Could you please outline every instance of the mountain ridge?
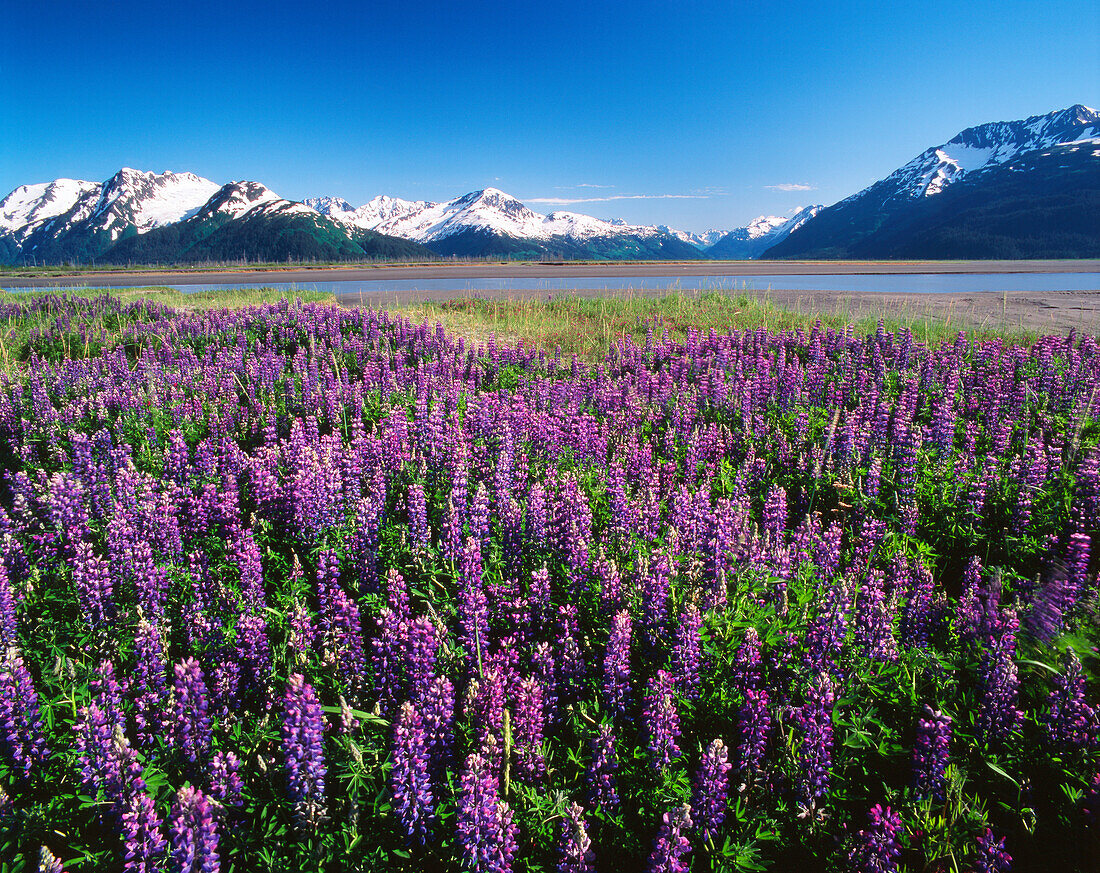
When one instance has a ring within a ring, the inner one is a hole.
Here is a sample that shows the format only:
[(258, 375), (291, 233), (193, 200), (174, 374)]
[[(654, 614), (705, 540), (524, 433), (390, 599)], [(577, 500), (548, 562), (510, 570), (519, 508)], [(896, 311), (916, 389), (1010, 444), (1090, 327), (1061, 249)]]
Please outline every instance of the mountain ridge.
[(785, 216), (762, 215), (740, 228), (691, 233), (665, 225), (634, 225), (563, 210), (540, 214), (502, 190), (489, 186), (439, 203), (380, 195), (357, 207), (341, 197), (320, 196), (298, 201), (283, 199), (257, 180), (220, 184), (189, 172), (147, 172), (124, 167), (102, 183), (65, 178), (17, 187), (0, 202), (0, 263), (49, 262), (128, 263), (151, 257), (158, 262), (225, 256), (279, 260), (295, 257), (338, 260), (386, 258), (487, 257), (618, 260), (895, 257), (938, 258), (948, 251), (974, 258), (1002, 256), (1092, 256), (1100, 242), (1096, 205), (1100, 184), (1100, 113), (1082, 104), (1014, 121), (991, 122), (967, 128), (945, 143), (928, 148), (884, 178), (830, 206), (807, 206)]
[[(927, 149), (884, 178), (829, 207), (762, 253), (764, 258), (827, 259), (864, 258), (1042, 258), (1059, 251), (1058, 257), (1094, 257), (1100, 249), (1100, 232), (1095, 205), (1100, 184), (1100, 113), (1081, 103), (1065, 109), (1016, 121), (988, 123), (967, 128), (945, 143)], [(1018, 177), (1023, 172), (1043, 180), (1044, 186), (1029, 185)], [(1005, 209), (1011, 210), (1013, 220), (1005, 222)]]

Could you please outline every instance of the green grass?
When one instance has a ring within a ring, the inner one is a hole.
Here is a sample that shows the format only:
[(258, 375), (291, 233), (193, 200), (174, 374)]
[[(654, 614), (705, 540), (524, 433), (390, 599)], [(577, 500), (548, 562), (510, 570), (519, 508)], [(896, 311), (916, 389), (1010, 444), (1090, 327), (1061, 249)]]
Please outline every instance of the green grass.
[(493, 334), (500, 343), (513, 343), (521, 339), (525, 344), (591, 359), (602, 357), (611, 343), (629, 335), (639, 344), (644, 343), (648, 325), (656, 318), (675, 340), (685, 339), (688, 328), (725, 333), (732, 331), (763, 328), (767, 330), (811, 329), (819, 319), (823, 327), (841, 329), (850, 324), (857, 334), (874, 333), (881, 317), (888, 332), (908, 327), (917, 341), (932, 344), (953, 340), (960, 329), (979, 340), (998, 338), (1025, 345), (1035, 341), (1039, 333), (1015, 326), (975, 325), (950, 312), (938, 317), (912, 309), (899, 311), (885, 309), (857, 314), (843, 303), (829, 311), (786, 309), (763, 297), (747, 294), (673, 292), (662, 296), (626, 295), (611, 297), (590, 297), (563, 295), (549, 299), (522, 298), (490, 299), (473, 298), (442, 302), (422, 302), (392, 308), (416, 322), (442, 323), (446, 330), (480, 343)]
[[(603, 357), (611, 344), (628, 336), (643, 345), (648, 327), (656, 318), (659, 333), (667, 328), (673, 340), (684, 340), (690, 327), (705, 333), (764, 328), (768, 330), (811, 329), (819, 319), (823, 327), (841, 329), (850, 324), (858, 335), (874, 332), (881, 317), (888, 332), (908, 327), (917, 341), (932, 344), (953, 340), (960, 329), (977, 340), (999, 338), (1025, 346), (1035, 340), (1039, 333), (1011, 325), (974, 325), (950, 310), (940, 315), (885, 306), (857, 313), (842, 301), (829, 311), (786, 309), (763, 295), (678, 291), (659, 296), (629, 293), (613, 296), (585, 296), (567, 293), (546, 299), (527, 296), (496, 299), (466, 298), (442, 302), (421, 302), (391, 306), (391, 310), (417, 323), (442, 324), (447, 331), (475, 343), (483, 343), (492, 335), (498, 342), (537, 347), (594, 361)], [(125, 303), (146, 300), (186, 310), (239, 307), (299, 299), (308, 303), (336, 304), (335, 294), (308, 290), (280, 291), (272, 288), (234, 289), (185, 294), (172, 288), (152, 286), (107, 292)], [(18, 352), (31, 332), (45, 325), (9, 317), (10, 324), (0, 324), (0, 365), (7, 367), (21, 356)], [(99, 296), (104, 291), (85, 289), (54, 289), (16, 294), (0, 293), (0, 302), (13, 302), (42, 295)], [(112, 335), (111, 325), (94, 325)]]
[(0, 291), (0, 302), (14, 302), (43, 295), (87, 297), (98, 297), (106, 293), (126, 303), (142, 300), (148, 300), (184, 310), (201, 310), (219, 308), (233, 309), (253, 305), (261, 305), (299, 299), (307, 303), (322, 303), (335, 304), (336, 296), (332, 293), (302, 289), (283, 291), (268, 287), (233, 289), (188, 293), (164, 286), (146, 286), (126, 289), (115, 289), (105, 292), (101, 289), (71, 288), (48, 289), (14, 294)]

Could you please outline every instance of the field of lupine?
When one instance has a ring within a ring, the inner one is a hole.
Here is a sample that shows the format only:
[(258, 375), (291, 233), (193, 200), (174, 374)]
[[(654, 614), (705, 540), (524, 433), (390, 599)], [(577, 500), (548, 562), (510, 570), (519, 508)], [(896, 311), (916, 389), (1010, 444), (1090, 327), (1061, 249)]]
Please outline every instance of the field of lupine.
[(154, 303), (44, 297), (0, 305), (7, 369), (0, 388), (0, 871), (247, 870), (695, 871), (784, 869), (978, 871), (1095, 869), (1100, 843), (1100, 748), (1097, 741), (1097, 537), (1100, 524), (1100, 344), (1091, 336), (1045, 337), (1028, 348), (959, 339), (930, 349), (905, 332), (694, 333), (674, 344), (655, 323), (646, 342), (620, 341), (595, 365), (523, 347), (468, 346), (433, 325), (417, 326), (380, 312), (293, 303), (186, 314)]

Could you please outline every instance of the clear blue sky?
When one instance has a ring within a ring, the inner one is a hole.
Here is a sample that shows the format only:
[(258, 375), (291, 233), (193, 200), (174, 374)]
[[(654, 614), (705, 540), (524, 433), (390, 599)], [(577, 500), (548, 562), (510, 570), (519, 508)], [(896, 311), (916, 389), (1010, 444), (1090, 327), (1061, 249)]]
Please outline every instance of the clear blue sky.
[(971, 124), (1037, 115), (1078, 102), (1096, 106), (1100, 97), (1100, 0), (1021, 2), (1010, 0), (775, 2), (418, 2), (128, 2), (12, 2), (0, 20), (0, 198), (19, 184), (66, 177), (102, 180), (124, 165), (153, 170), (190, 170), (214, 180), (256, 179), (291, 199), (334, 193), (358, 205), (377, 193), (435, 201), (487, 186), (499, 187), (544, 212), (557, 208), (695, 230), (736, 226), (761, 213), (779, 213), (809, 202), (834, 203)]

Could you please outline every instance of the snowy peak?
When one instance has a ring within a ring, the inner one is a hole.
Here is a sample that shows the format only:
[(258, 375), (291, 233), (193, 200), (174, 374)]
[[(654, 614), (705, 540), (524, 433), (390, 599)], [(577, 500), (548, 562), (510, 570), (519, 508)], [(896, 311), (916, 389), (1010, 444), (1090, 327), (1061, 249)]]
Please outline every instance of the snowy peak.
[(353, 208), (350, 203), (342, 198), (325, 196), (321, 197), (307, 198), (302, 201), (305, 205), (317, 212), (324, 215), (331, 215), (352, 212)]
[(1007, 163), (1028, 152), (1052, 148), (1063, 144), (1098, 141), (1100, 137), (1100, 112), (1080, 104), (1065, 109), (1016, 121), (988, 123), (965, 129), (946, 143), (929, 149), (909, 162), (878, 184), (890, 183), (897, 189), (890, 197), (917, 198), (936, 195), (968, 174)]
[(701, 233), (697, 233), (679, 230), (666, 225), (658, 225), (655, 230), (660, 233), (670, 235), (692, 246), (701, 251), (713, 245), (731, 231), (725, 230), (712, 229)]
[(101, 185), (100, 195), (90, 217), (95, 226), (109, 232), (112, 239), (116, 239), (131, 225), (139, 233), (182, 220), (196, 213), (218, 189), (217, 184), (192, 173), (153, 173), (124, 168)]
[(334, 197), (321, 197), (307, 198), (303, 203), (321, 214), (341, 223), (369, 230), (375, 230), (383, 223), (396, 221), (417, 213), (436, 204), (425, 201), (408, 201), (381, 195), (375, 197), (367, 203), (357, 208), (342, 198)]
[(380, 195), (354, 210), (343, 199), (328, 197), (310, 198), (304, 203), (340, 222), (427, 244), (440, 241), (461, 233), (473, 232), (543, 242), (560, 238), (577, 241), (586, 241), (624, 236), (656, 237), (667, 234), (702, 249), (691, 235), (665, 228), (629, 225), (620, 220), (606, 221), (578, 213), (558, 211), (545, 215), (533, 211), (516, 198), (499, 189), (490, 187), (462, 195), (446, 202), (410, 201)]
[(707, 249), (708, 256), (716, 258), (739, 259), (751, 259), (761, 257), (766, 250), (784, 240), (793, 232), (819, 213), (824, 207), (819, 205), (798, 208), (790, 216), (759, 216), (744, 226), (731, 231)]
[(229, 183), (221, 187), (202, 207), (198, 214), (202, 217), (209, 217), (220, 213), (234, 220), (260, 214), (302, 214), (317, 215), (319, 211), (305, 204), (284, 199), (261, 183), (253, 181), (240, 181)]
[(239, 218), (256, 206), (275, 202), (281, 200), (274, 192), (259, 182), (248, 181), (229, 182), (217, 190), (202, 207), (199, 215), (210, 216), (220, 212), (234, 219)]
[(36, 230), (51, 221), (70, 212), (83, 200), (99, 197), (100, 183), (68, 179), (58, 179), (51, 182), (18, 187), (0, 202), (0, 233), (12, 233), (20, 242)]

